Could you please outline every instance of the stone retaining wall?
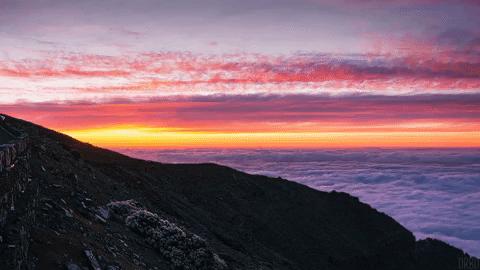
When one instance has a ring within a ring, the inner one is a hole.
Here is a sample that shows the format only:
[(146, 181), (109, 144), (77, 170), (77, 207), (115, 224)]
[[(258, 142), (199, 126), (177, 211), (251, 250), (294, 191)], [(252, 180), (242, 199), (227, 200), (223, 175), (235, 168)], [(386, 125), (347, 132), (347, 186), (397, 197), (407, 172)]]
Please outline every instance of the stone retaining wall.
[(38, 186), (30, 177), (30, 152), (28, 146), (28, 137), (22, 136), (6, 144), (0, 145), (0, 269), (32, 269), (33, 267), (29, 254), (30, 233), (31, 229), (35, 224), (35, 210), (37, 206), (38, 190)]

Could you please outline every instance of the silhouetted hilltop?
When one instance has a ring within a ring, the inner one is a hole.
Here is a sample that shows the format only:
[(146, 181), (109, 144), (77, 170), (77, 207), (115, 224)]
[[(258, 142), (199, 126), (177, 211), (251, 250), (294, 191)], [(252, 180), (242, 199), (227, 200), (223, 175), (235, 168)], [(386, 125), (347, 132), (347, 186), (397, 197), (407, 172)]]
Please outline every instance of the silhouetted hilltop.
[[(21, 120), (6, 117), (7, 124), (28, 134), (29, 162), (29, 182), (38, 184), (40, 191), (31, 195), (20, 195), (17, 200), (24, 201), (36, 200), (35, 211), (36, 218), (30, 232), (28, 265), (34, 269), (133, 269), (381, 269), (458, 269), (458, 260), (468, 255), (440, 241), (430, 239), (417, 242), (412, 234), (390, 217), (361, 202), (356, 198), (341, 192), (321, 192), (287, 180), (247, 174), (230, 168), (213, 164), (165, 164), (135, 159), (117, 153), (80, 142), (69, 137)], [(5, 234), (2, 248), (8, 249), (9, 236)], [(8, 261), (7, 253), (2, 252), (0, 259)], [(7, 218), (14, 219), (17, 214), (13, 212)]]

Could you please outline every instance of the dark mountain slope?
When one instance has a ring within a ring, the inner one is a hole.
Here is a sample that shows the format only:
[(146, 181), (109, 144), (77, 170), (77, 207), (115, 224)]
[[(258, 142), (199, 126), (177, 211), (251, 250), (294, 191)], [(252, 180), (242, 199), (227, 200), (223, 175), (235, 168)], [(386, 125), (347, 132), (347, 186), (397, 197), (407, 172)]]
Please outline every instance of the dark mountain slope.
[[(33, 234), (31, 253), (36, 259), (37, 269), (60, 269), (69, 263), (81, 266), (91, 265), (83, 251), (92, 250), (102, 268), (120, 266), (124, 269), (172, 269), (173, 257), (145, 242), (146, 234), (127, 227), (121, 218), (109, 218), (105, 222), (98, 209), (113, 201), (135, 200), (149, 213), (155, 213), (169, 224), (173, 224), (190, 235), (197, 235), (204, 239), (208, 250), (220, 267), (231, 269), (425, 269), (436, 266), (438, 257), (448, 261), (448, 269), (457, 263), (455, 256), (464, 256), (462, 252), (449, 246), (427, 245), (424, 241), (417, 245), (412, 234), (391, 218), (348, 194), (335, 192), (320, 192), (290, 181), (248, 174), (213, 164), (164, 164), (133, 159), (117, 153), (79, 142), (69, 137), (27, 122), (7, 117), (9, 124), (28, 133), (30, 142), (32, 180), (40, 183), (40, 199), (36, 229)], [(175, 242), (167, 242), (183, 252), (191, 247), (178, 242), (191, 240), (180, 238)], [(199, 266), (177, 265), (178, 269), (209, 269)]]

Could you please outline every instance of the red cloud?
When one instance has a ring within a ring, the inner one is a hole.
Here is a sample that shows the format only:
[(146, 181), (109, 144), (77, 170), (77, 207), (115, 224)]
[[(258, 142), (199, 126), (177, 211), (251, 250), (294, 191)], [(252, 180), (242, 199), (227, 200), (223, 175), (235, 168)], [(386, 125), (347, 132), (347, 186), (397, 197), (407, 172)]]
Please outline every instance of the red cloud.
[[(283, 56), (272, 56), (257, 54), (201, 55), (190, 53), (148, 53), (133, 55), (114, 56), (91, 55), (71, 55), (49, 56), (42, 60), (0, 62), (0, 76), (26, 80), (47, 78), (54, 79), (68, 79), (69, 86), (61, 86), (74, 90), (73, 99), (82, 99), (84, 93), (96, 93), (110, 95), (131, 96), (140, 91), (144, 97), (154, 90), (162, 90), (165, 94), (183, 92), (227, 94), (258, 93), (293, 93), (308, 90), (332, 93), (337, 90), (391, 92), (410, 92), (423, 93), (441, 90), (450, 90), (475, 91), (480, 90), (480, 62), (473, 58), (454, 57), (460, 52), (448, 50), (439, 51), (438, 58), (432, 54), (427, 44), (425, 49), (410, 49), (414, 45), (404, 45), (401, 53), (390, 54), (382, 51), (367, 55), (332, 55), (310, 54)], [(45, 88), (54, 90), (44, 80), (42, 86), (37, 89), (40, 96)], [(108, 81), (103, 78), (121, 78), (121, 81)], [(7, 89), (13, 85), (0, 85)], [(76, 84), (81, 79), (83, 84)]]
[(312, 95), (270, 96), (256, 95), (246, 96), (180, 97), (139, 101), (116, 100), (106, 103), (91, 103), (87, 102), (65, 103), (20, 104), (0, 106), (3, 112), (31, 120), (55, 129), (77, 129), (102, 127), (116, 125), (133, 125), (175, 128), (206, 131), (271, 131), (283, 126), (289, 130), (318, 131), (398, 130), (475, 131), (480, 128), (480, 94), (475, 94), (447, 95), (391, 96), (343, 96), (337, 97)]

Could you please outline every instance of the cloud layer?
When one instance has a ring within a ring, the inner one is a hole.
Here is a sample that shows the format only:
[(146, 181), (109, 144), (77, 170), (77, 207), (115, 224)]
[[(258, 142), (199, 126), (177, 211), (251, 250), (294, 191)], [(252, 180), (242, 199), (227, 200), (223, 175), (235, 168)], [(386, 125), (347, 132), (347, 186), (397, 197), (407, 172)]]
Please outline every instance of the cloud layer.
[(400, 96), (370, 95), (343, 95), (339, 96), (323, 95), (249, 95), (180, 96), (146, 99), (134, 101), (128, 99), (115, 99), (99, 103), (86, 101), (61, 103), (50, 102), (40, 103), (20, 103), (12, 105), (0, 105), (1, 110), (57, 129), (93, 128), (124, 124), (153, 127), (158, 126), (210, 131), (227, 131), (233, 128), (237, 131), (270, 131), (268, 124), (288, 125), (291, 131), (306, 131), (310, 130), (325, 131), (364, 131), (387, 130), (405, 131), (412, 130), (435, 131), (477, 131), (480, 120), (480, 94), (441, 95), (435, 94)]
[[(38, 59), (0, 60), (0, 95), (2, 103), (58, 101), (69, 101), (90, 99), (135, 98), (179, 95), (282, 94), (330, 94), (334, 95), (350, 93), (401, 95), (411, 94), (474, 92), (480, 91), (480, 70), (479, 51), (461, 53), (444, 49), (433, 57), (432, 48), (425, 49), (429, 54), (408, 48), (409, 45), (402, 45), (406, 54), (398, 53), (394, 56), (383, 53), (374, 55), (297, 54), (285, 56), (277, 56), (253, 54), (203, 55), (182, 52), (133, 54), (117, 56), (74, 54), (47, 54)], [(19, 95), (9, 95), (13, 91)]]

